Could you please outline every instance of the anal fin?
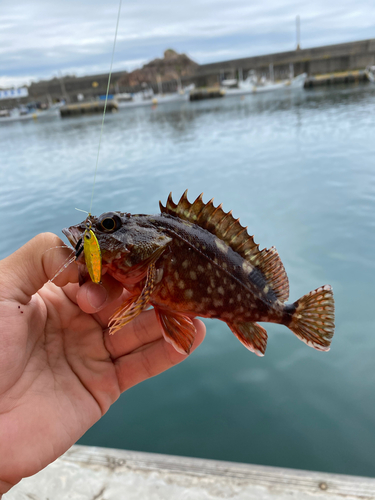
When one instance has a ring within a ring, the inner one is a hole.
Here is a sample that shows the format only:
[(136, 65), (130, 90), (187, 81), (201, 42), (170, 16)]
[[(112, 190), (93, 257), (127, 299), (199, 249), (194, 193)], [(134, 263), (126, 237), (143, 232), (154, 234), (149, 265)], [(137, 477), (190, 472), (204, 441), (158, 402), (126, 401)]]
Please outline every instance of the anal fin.
[(138, 316), (147, 306), (151, 295), (153, 291), (156, 275), (155, 263), (153, 263), (148, 267), (146, 282), (139, 296), (131, 295), (116, 311), (111, 317), (109, 323), (109, 333), (114, 334), (123, 327)]
[(174, 312), (166, 312), (155, 307), (155, 312), (158, 320), (162, 328), (164, 339), (174, 347), (179, 353), (188, 355), (189, 354), (196, 335), (196, 329), (190, 317)]
[(264, 356), (266, 348), (268, 335), (265, 329), (256, 323), (252, 322), (243, 323), (229, 324), (228, 325), (234, 334), (247, 349), (259, 356)]

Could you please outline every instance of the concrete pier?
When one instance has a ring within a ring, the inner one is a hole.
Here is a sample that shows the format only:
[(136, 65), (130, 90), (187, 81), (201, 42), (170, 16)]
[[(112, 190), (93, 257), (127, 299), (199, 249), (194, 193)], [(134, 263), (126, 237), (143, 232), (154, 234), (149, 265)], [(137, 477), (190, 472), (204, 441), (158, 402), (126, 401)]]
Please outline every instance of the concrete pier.
[(211, 88), (200, 88), (192, 90), (189, 97), (190, 101), (194, 101), (215, 98), (220, 98), (225, 96), (225, 92), (221, 89), (218, 87), (215, 87)]
[(79, 446), (75, 445), (58, 460), (36, 475), (23, 480), (4, 496), (2, 500), (44, 499), (63, 500), (173, 500), (179, 499), (190, 500), (221, 500), (226, 497), (235, 500), (312, 500), (360, 500), (375, 499), (375, 479), (368, 478), (236, 463), (102, 448)]
[[(60, 108), (60, 113), (61, 117), (66, 117), (97, 113), (103, 114), (105, 105), (105, 101), (94, 101), (92, 102), (85, 102), (65, 105)], [(109, 100), (106, 106), (106, 112), (115, 112), (119, 109), (117, 103)]]
[(325, 74), (321, 74), (308, 77), (305, 83), (305, 88), (320, 86), (324, 86), (338, 84), (356, 83), (368, 81), (368, 78), (364, 70), (355, 70), (351, 71), (344, 71)]

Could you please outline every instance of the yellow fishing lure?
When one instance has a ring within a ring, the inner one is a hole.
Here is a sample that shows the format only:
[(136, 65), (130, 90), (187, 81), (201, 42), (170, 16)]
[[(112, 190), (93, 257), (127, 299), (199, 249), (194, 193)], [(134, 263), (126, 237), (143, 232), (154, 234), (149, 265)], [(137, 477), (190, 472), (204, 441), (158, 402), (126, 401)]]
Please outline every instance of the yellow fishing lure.
[(83, 238), (83, 242), (85, 262), (91, 279), (95, 283), (101, 283), (102, 265), (101, 251), (99, 243), (94, 233), (91, 228), (89, 223), (84, 233)]

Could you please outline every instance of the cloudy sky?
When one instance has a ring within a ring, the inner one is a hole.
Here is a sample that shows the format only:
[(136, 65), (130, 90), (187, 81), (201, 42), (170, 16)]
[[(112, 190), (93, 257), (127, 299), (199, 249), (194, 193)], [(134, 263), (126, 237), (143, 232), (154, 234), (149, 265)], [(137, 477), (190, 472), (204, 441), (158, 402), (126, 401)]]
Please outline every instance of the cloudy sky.
[[(296, 44), (295, 17), (301, 15), (301, 44), (303, 48), (370, 38), (375, 38), (375, 2), (371, 0), (314, 0), (309, 2), (300, 0), (123, 0), (114, 64), (114, 70), (131, 70), (156, 57), (161, 57), (165, 48), (173, 48), (179, 52), (184, 52), (199, 63), (204, 63), (294, 49)], [(109, 68), (119, 0), (0, 0), (0, 87), (17, 85), (55, 76), (60, 73), (81, 75), (107, 72)]]

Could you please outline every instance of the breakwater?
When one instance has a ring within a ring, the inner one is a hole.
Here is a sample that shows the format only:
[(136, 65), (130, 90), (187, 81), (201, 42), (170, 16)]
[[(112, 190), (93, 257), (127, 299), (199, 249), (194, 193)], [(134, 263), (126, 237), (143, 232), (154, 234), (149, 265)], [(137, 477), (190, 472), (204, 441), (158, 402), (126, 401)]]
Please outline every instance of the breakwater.
[[(257, 75), (278, 80), (288, 78), (292, 72), (296, 75), (307, 72), (309, 78), (307, 86), (312, 86), (320, 84), (341, 82), (347, 83), (366, 79), (363, 72), (367, 65), (375, 65), (375, 38), (365, 40), (263, 55), (199, 65), (193, 75), (179, 78), (183, 86), (193, 83), (198, 87), (211, 87), (217, 85), (224, 79), (238, 77), (241, 72), (245, 79), (251, 70)], [(81, 77), (69, 76), (33, 83), (29, 86), (29, 97), (20, 101), (45, 100), (47, 95), (54, 100), (64, 98), (68, 101), (75, 102), (80, 93), (87, 99), (105, 93), (108, 80), (108, 73)], [(112, 76), (111, 93), (130, 92), (137, 92), (145, 89), (145, 83), (141, 81), (138, 85), (128, 86), (118, 84), (126, 72), (114, 72)], [(176, 79), (171, 81), (147, 82), (147, 87), (152, 88), (155, 93), (166, 92), (175, 92), (179, 87)], [(334, 75), (346, 72), (351, 74), (338, 79)], [(330, 75), (323, 79), (322, 75)], [(10, 107), (15, 104), (9, 103)]]
[(196, 85), (201, 86), (212, 85), (220, 79), (236, 77), (240, 70), (246, 78), (248, 71), (253, 71), (260, 76), (262, 75), (269, 77), (271, 71), (275, 80), (287, 78), (291, 70), (296, 74), (307, 73), (309, 77), (318, 75), (365, 69), (366, 66), (375, 64), (375, 39), (365, 40), (290, 51), (218, 62), (199, 66), (195, 75)]

